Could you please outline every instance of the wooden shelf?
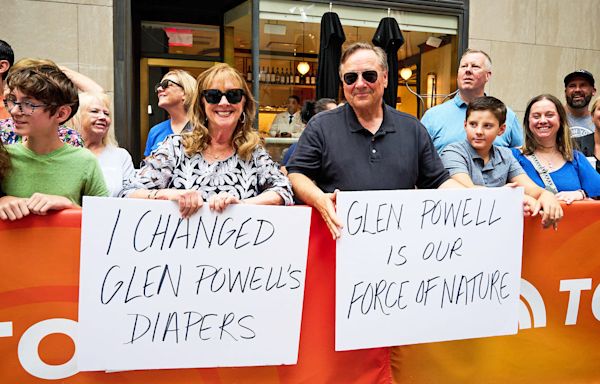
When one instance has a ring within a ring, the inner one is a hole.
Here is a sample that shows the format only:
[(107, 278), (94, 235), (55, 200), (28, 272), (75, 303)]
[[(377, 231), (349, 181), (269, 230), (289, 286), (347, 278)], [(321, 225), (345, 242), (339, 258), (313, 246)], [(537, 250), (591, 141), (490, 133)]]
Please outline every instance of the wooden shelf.
[[(316, 89), (316, 85), (296, 84), (290, 84), (270, 83), (259, 83), (261, 87), (265, 86), (272, 87), (280, 89), (293, 89), (291, 88), (300, 89)], [(252, 84), (251, 82), (247, 82), (249, 87), (252, 88)]]

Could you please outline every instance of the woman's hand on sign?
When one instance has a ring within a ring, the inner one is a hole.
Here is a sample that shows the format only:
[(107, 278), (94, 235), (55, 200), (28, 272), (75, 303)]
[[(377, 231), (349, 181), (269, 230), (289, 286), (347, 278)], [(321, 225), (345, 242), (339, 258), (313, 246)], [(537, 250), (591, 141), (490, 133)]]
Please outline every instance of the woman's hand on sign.
[(208, 200), (209, 207), (211, 210), (215, 210), (220, 213), (230, 204), (237, 204), (241, 201), (235, 196), (227, 192), (219, 192), (221, 193), (211, 196)]
[(197, 212), (202, 207), (204, 202), (199, 192), (194, 190), (163, 189), (161, 189), (155, 194), (155, 199), (176, 201), (178, 204), (180, 213), (183, 218), (188, 218)]

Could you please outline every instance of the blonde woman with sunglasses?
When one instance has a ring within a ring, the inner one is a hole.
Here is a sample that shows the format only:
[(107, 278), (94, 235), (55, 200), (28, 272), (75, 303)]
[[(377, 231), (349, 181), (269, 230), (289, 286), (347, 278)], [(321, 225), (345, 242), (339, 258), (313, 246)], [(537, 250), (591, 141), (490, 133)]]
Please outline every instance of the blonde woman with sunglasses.
[(192, 103), (192, 98), (196, 84), (196, 80), (187, 72), (183, 70), (174, 70), (167, 73), (158, 84), (155, 85), (155, 91), (158, 97), (158, 106), (168, 112), (170, 118), (152, 127), (149, 132), (144, 153), (145, 157), (149, 156), (151, 152), (157, 149), (167, 136), (174, 134), (179, 134), (184, 131), (192, 129), (189, 123), (188, 112)]
[(191, 123), (193, 131), (167, 137), (163, 144), (146, 159), (145, 164), (120, 194), (127, 197), (177, 201), (182, 217), (191, 217), (206, 201), (211, 209), (221, 213), (228, 205), (237, 203), (276, 205), (293, 203), (290, 183), (260, 144), (259, 136), (253, 129), (256, 107), (256, 103), (244, 79), (235, 69), (226, 64), (217, 64), (199, 76), (192, 104)]

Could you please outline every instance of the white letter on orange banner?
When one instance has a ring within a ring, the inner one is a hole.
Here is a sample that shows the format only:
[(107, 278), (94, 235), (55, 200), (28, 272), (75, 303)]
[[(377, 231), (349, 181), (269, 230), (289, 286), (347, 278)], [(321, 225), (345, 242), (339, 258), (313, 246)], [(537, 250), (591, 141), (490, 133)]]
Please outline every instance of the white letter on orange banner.
[(581, 291), (584, 290), (591, 290), (592, 280), (590, 277), (586, 279), (582, 279), (560, 280), (560, 291), (570, 291), (569, 299), (566, 317), (565, 321), (565, 325), (572, 325), (576, 324), (577, 320)]

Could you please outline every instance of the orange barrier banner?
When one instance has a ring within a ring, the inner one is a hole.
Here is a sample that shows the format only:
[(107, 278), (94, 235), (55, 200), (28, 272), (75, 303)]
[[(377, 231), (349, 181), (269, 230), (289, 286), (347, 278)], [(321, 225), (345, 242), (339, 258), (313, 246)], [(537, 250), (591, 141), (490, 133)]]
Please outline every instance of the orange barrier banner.
[(389, 349), (377, 349), (343, 352), (334, 352), (334, 310), (335, 260), (334, 243), (320, 217), (313, 212), (306, 277), (298, 364), (289, 366), (139, 371), (110, 373), (98, 372), (78, 372), (74, 357), (77, 326), (81, 211), (65, 211), (44, 217), (30, 216), (15, 223), (0, 222), (0, 235), (2, 271), (0, 282), (0, 383), (41, 383), (53, 380), (68, 384), (75, 383), (213, 383), (217, 384), (238, 383), (316, 383), (329, 382), (352, 383), (389, 383), (392, 378)]
[[(334, 320), (335, 248), (328, 231), (318, 214), (313, 210), (298, 363), (292, 366), (167, 370), (107, 373), (101, 372), (79, 373), (73, 358), (76, 340), (81, 215), (79, 211), (67, 211), (43, 217), (29, 217), (15, 223), (0, 222), (0, 232), (2, 272), (0, 282), (0, 383), (41, 383), (57, 380), (62, 383), (368, 383), (492, 382), (531, 383), (596, 382), (600, 380), (600, 353), (595, 342), (600, 335), (600, 246), (600, 202), (581, 202), (565, 208), (567, 216), (556, 231), (541, 229), (537, 218), (525, 220), (520, 323), (521, 329), (517, 335), (397, 347), (390, 350), (386, 348), (343, 352), (334, 352)], [(500, 247), (508, 239), (499, 239), (489, 247)]]
[[(517, 335), (416, 345), (392, 348), (394, 383), (581, 383), (600, 382), (600, 350), (597, 343), (600, 337), (600, 202), (579, 202), (565, 208), (565, 219), (558, 225), (558, 231), (542, 230), (537, 219), (525, 220), (521, 296), (520, 329)], [(502, 247), (506, 239), (500, 239), (489, 247)]]

